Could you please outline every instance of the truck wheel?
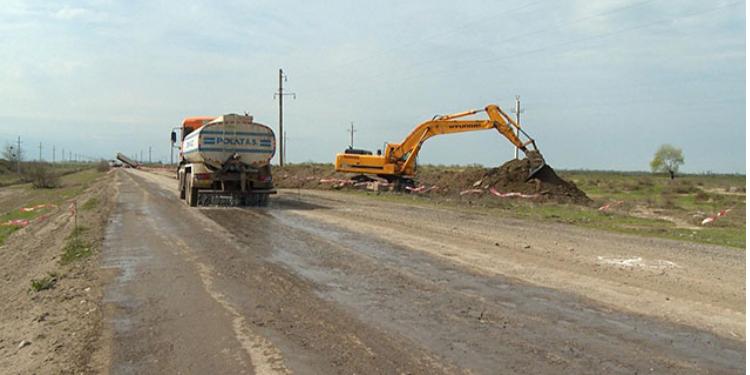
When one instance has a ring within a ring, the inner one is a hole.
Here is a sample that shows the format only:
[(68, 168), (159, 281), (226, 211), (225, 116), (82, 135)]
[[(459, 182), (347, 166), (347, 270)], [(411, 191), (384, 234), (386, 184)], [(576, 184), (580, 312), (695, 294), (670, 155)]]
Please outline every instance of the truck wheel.
[(181, 199), (185, 199), (186, 194), (185, 192), (184, 175), (182, 179), (181, 177), (178, 181), (179, 198)]
[(192, 175), (191, 175), (189, 180), (188, 181), (186, 189), (186, 193), (187, 197), (186, 201), (189, 206), (192, 207), (196, 207), (198, 202), (198, 189), (193, 187), (192, 184)]
[(267, 194), (260, 194), (258, 198), (258, 206), (261, 207), (267, 207), (269, 202), (269, 195)]

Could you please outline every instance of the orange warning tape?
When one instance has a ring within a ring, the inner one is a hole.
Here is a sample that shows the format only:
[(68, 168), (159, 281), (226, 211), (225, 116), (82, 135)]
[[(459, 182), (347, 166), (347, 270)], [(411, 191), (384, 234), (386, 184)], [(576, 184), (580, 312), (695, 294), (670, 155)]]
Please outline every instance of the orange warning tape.
[(726, 216), (732, 209), (733, 208), (729, 208), (725, 210), (723, 210), (714, 215), (712, 215), (704, 219), (701, 223), (701, 225), (705, 225), (709, 223), (713, 222), (717, 220), (721, 217)]
[(620, 200), (622, 201), (617, 201), (606, 204), (598, 208), (598, 211), (605, 211), (611, 208), (624, 203), (624, 201)]

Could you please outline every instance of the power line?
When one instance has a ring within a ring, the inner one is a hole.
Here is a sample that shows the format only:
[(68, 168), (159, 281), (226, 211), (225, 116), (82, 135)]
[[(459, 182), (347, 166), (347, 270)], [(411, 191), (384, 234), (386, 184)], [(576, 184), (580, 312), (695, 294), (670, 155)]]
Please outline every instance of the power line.
[[(529, 32), (522, 33), (507, 37), (494, 43), (499, 44), (510, 41), (516, 41), (522, 38), (551, 31), (576, 24), (593, 19), (618, 13), (656, 1), (657, 0), (646, 0), (640, 2), (588, 15), (574, 19), (568, 22), (559, 23), (551, 27), (545, 27)], [(463, 61), (472, 62), (476, 62), (476, 56), (469, 56), (459, 57), (455, 61), (459, 62)], [(412, 67), (421, 66), (427, 63), (433, 63), (436, 59), (432, 57), (418, 62), (412, 65)], [(334, 86), (330, 86), (321, 90), (315, 91), (313, 93), (325, 92), (338, 87)], [(382, 78), (390, 73), (386, 72), (372, 77), (375, 79)], [(460, 64), (465, 67), (470, 67), (474, 65), (468, 64)], [(519, 56), (514, 54), (514, 57)]]
[(484, 13), (477, 19), (466, 22), (458, 27), (429, 35), (421, 38), (413, 39), (399, 45), (384, 49), (372, 54), (342, 63), (329, 66), (321, 72), (319, 70), (318, 74), (324, 74), (330, 72), (337, 72), (344, 67), (368, 61), (392, 51), (407, 48), (416, 45), (420, 42), (431, 40), (457, 33), (458, 31), (473, 27), (486, 21), (491, 19), (495, 19), (501, 15), (511, 14), (543, 2), (540, 0), (537, 1), (532, 1), (523, 5), (507, 10), (501, 12), (488, 15)]
[(16, 165), (17, 173), (20, 174), (20, 165), (22, 158), (21, 139), (20, 135), (19, 137), (18, 135), (17, 142), (17, 148)]
[[(663, 18), (655, 21), (623, 28), (614, 31), (602, 33), (552, 44), (538, 48), (517, 53), (515, 53), (511, 56), (494, 57), (481, 60), (473, 59), (476, 64), (458, 64), (458, 66), (443, 67), (439, 69), (430, 71), (419, 71), (414, 74), (398, 78), (398, 82), (406, 82), (426, 75), (433, 76), (437, 74), (468, 69), (477, 69), (477, 64), (481, 64), (509, 60), (515, 60), (520, 57), (541, 53), (553, 48), (571, 45), (598, 39), (603, 39), (617, 35), (654, 26), (675, 21), (681, 19), (689, 18), (714, 12), (738, 4), (743, 3), (743, 1), (736, 1), (700, 11), (690, 13), (675, 17)], [(366, 88), (358, 85), (347, 90), (339, 90), (338, 93), (349, 93)], [(376, 80), (386, 75), (379, 75), (372, 78)], [(615, 11), (602, 12), (610, 14)], [(592, 15), (587, 18), (593, 18)], [(617, 8), (622, 10), (625, 8)]]

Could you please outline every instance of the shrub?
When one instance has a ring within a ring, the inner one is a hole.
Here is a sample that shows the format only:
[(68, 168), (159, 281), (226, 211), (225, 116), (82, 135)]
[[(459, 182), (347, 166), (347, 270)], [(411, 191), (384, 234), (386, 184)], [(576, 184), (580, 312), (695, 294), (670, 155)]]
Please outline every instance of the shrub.
[(79, 226), (70, 234), (64, 247), (61, 259), (61, 264), (67, 264), (77, 260), (85, 258), (92, 255), (92, 245), (82, 237), (82, 233), (86, 231), (86, 228)]
[(669, 209), (673, 209), (677, 208), (677, 206), (674, 199), (674, 195), (670, 193), (664, 191), (661, 195), (661, 201), (658, 205), (659, 208)]
[(98, 162), (96, 169), (97, 171), (101, 172), (105, 172), (109, 171), (110, 167), (110, 166), (109, 162), (108, 162), (104, 160)]
[(58, 279), (57, 274), (53, 273), (49, 273), (48, 275), (40, 279), (31, 279), (31, 289), (35, 292), (41, 292), (39, 291), (50, 289), (54, 287)]
[(698, 191), (695, 196), (694, 198), (695, 202), (706, 202), (710, 200), (710, 196), (706, 193), (703, 191)]
[(31, 182), (34, 188), (55, 188), (60, 186), (60, 179), (58, 175), (52, 171), (52, 169), (45, 163), (36, 163), (29, 166), (24, 172), (24, 180), (27, 182)]
[(94, 197), (92, 197), (83, 204), (81, 208), (82, 210), (87, 211), (92, 209), (96, 207), (99, 203), (99, 202), (98, 198)]
[(673, 181), (666, 186), (664, 190), (665, 192), (675, 194), (685, 194), (694, 193), (700, 190), (694, 186), (690, 181), (684, 180), (679, 181)]

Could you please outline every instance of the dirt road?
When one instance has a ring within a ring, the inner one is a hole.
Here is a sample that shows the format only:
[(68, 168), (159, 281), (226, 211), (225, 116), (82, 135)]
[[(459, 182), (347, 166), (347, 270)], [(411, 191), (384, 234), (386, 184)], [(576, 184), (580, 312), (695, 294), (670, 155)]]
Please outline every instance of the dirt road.
[(744, 373), (744, 253), (731, 249), (617, 235), (568, 227), (503, 219), (483, 212), (456, 211), (378, 201), (354, 195), (320, 192), (281, 192), (267, 209), (210, 208), (189, 209), (177, 199), (173, 179), (138, 171), (119, 171), (115, 179), (118, 204), (108, 229), (101, 262), (114, 276), (105, 290), (105, 339), (112, 373), (498, 373), (725, 374)]

